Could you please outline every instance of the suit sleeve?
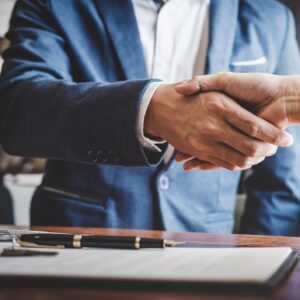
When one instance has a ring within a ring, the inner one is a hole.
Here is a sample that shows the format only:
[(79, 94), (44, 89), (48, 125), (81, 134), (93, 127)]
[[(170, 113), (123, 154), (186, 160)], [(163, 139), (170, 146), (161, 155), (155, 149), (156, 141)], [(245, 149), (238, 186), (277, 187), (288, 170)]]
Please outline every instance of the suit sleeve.
[[(75, 83), (72, 77), (72, 66), (66, 45), (55, 23), (51, 17), (51, 12), (47, 1), (36, 0), (32, 1), (20, 1), (16, 4), (7, 36), (11, 43), (11, 47), (3, 54), (5, 60), (2, 71), (0, 81), (0, 143), (7, 152), (14, 155), (29, 157), (37, 157), (91, 163), (103, 162), (127, 166), (148, 166), (158, 164), (162, 158), (164, 151), (160, 152), (148, 151), (141, 146), (136, 135), (135, 127), (137, 115), (142, 97), (151, 80), (136, 80), (111, 83), (100, 82), (93, 82)], [(165, 151), (166, 145), (160, 145), (161, 149)], [(103, 161), (103, 155), (107, 157)]]
[[(257, 234), (283, 235), (294, 236), (299, 234), (300, 216), (300, 126), (292, 126), (288, 131), (295, 137), (295, 144), (291, 147), (278, 149), (277, 154), (272, 157), (268, 158), (261, 164), (253, 168), (251, 174), (245, 182), (245, 186), (248, 196), (245, 212), (242, 221), (241, 231), (244, 233)], [(300, 73), (300, 66), (299, 51), (295, 36), (295, 25), (291, 14), (287, 9), (287, 17), (285, 38), (278, 61), (276, 73), (283, 75)]]

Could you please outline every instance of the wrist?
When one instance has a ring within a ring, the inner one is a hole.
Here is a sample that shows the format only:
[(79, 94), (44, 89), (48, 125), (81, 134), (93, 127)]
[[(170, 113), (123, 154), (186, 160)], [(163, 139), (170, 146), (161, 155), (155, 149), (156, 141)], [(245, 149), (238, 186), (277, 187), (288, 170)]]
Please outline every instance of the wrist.
[(280, 87), (283, 92), (283, 98), (285, 102), (286, 110), (287, 117), (289, 126), (290, 125), (292, 124), (299, 123), (300, 121), (300, 81), (299, 76), (284, 76), (286, 77), (281, 77), (281, 85)]
[(163, 101), (164, 101), (164, 95), (163, 97), (164, 91), (168, 85), (166, 84), (161, 84), (156, 90), (153, 95), (150, 102), (146, 112), (144, 124), (144, 132), (145, 136), (151, 137), (154, 138), (161, 138), (158, 128), (159, 126), (159, 120), (158, 120)]
[(289, 112), (292, 124), (299, 123), (300, 123), (300, 77), (298, 76), (292, 76), (293, 78), (294, 97), (291, 98), (288, 105)]

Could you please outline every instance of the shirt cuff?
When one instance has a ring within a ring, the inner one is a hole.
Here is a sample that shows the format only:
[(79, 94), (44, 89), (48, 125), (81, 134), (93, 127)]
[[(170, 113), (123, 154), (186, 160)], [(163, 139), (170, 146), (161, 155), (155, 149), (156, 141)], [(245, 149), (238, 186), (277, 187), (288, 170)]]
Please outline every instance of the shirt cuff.
[(148, 85), (140, 103), (139, 111), (138, 111), (136, 123), (136, 134), (138, 139), (142, 146), (151, 151), (160, 152), (161, 152), (161, 149), (155, 144), (162, 144), (166, 142), (167, 141), (162, 140), (158, 140), (149, 138), (144, 135), (144, 122), (146, 113), (151, 100), (153, 95), (158, 87), (163, 83), (161, 82), (153, 82)]

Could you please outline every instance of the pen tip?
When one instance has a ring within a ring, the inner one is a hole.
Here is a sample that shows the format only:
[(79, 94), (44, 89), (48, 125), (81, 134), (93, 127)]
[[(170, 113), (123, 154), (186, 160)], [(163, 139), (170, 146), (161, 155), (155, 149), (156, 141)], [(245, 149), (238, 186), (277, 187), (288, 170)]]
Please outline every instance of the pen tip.
[(186, 243), (183, 241), (182, 241), (166, 240), (165, 242), (165, 246), (168, 247), (173, 247), (178, 245), (182, 245)]

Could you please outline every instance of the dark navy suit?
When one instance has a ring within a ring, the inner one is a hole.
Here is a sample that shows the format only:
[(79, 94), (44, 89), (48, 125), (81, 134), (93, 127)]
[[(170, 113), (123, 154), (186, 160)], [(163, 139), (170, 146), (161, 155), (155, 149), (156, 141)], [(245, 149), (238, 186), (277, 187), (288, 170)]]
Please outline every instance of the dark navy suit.
[[(206, 172), (184, 172), (181, 165), (172, 160), (165, 166), (161, 161), (167, 145), (161, 145), (162, 153), (154, 153), (146, 150), (139, 144), (135, 131), (136, 114), (145, 89), (151, 81), (147, 76), (139, 34), (132, 5), (129, 0), (47, 0), (18, 1), (14, 11), (8, 36), (12, 46), (4, 54), (5, 61), (0, 83), (0, 97), (1, 143), (6, 151), (16, 155), (48, 158), (44, 179), (32, 202), (31, 219), (33, 224), (48, 225), (92, 226), (186, 231), (231, 232), (233, 227), (233, 218), (240, 173), (221, 170)], [(210, 37), (206, 68), (206, 74), (227, 70), (241, 72), (267, 72), (281, 74), (294, 74), (300, 72), (299, 54), (294, 35), (294, 24), (290, 12), (277, 2), (270, 0), (212, 0), (210, 14)], [(299, 128), (290, 129), (296, 140), (294, 147), (279, 150), (277, 154), (253, 169), (246, 183), (248, 202), (242, 228), (244, 232), (294, 235), (299, 228), (300, 210), (300, 139)], [(233, 62), (255, 60), (264, 56), (267, 62), (257, 65), (240, 65)]]

